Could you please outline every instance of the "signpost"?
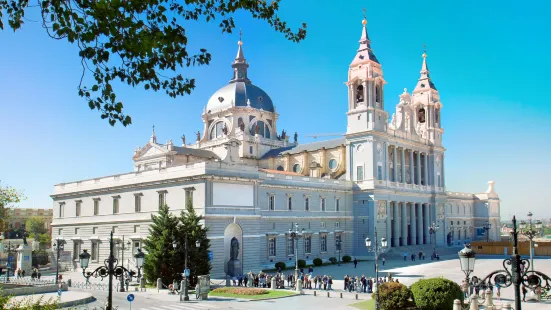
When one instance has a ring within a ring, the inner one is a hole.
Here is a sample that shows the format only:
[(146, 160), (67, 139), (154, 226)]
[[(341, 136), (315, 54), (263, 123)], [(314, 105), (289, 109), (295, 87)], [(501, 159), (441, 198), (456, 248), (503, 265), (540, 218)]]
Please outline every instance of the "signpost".
[(62, 290), (60, 289), (59, 288), (58, 292), (57, 292), (59, 297), (61, 297), (62, 293)]
[(130, 310), (131, 310), (131, 305), (135, 298), (134, 294), (129, 294), (127, 297), (128, 302), (129, 300), (130, 306)]
[(213, 252), (211, 251), (208, 252), (209, 261), (211, 261), (212, 263), (213, 259)]
[(185, 269), (184, 271), (184, 275), (185, 277), (189, 277), (190, 273), (190, 269)]

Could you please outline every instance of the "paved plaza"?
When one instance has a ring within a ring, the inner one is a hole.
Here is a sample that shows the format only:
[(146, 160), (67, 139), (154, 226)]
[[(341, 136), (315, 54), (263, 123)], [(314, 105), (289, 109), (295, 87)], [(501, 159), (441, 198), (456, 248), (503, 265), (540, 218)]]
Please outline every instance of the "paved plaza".
[[(329, 299), (324, 292), (318, 292), (317, 296), (313, 296), (313, 290), (306, 290), (305, 295), (265, 301), (245, 301), (220, 298), (214, 298), (208, 301), (194, 301), (194, 295), (191, 303), (180, 304), (178, 296), (169, 295), (164, 292), (158, 293), (155, 289), (147, 292), (131, 292), (136, 295), (136, 300), (132, 305), (132, 309), (151, 310), (167, 310), (178, 309), (182, 310), (227, 309), (316, 309), (320, 308), (343, 309), (352, 309), (349, 305), (355, 303), (355, 294), (346, 293), (340, 298), (343, 286), (342, 279), (345, 274), (373, 276), (374, 267), (372, 261), (367, 262), (363, 261), (358, 264), (357, 268), (351, 263), (339, 266), (335, 265), (314, 268), (314, 274), (331, 275), (335, 278), (334, 291)], [(459, 259), (447, 256), (440, 261), (432, 261), (428, 260), (415, 262), (399, 260), (391, 260), (381, 267), (381, 275), (390, 272), (402, 283), (408, 286), (422, 278), (444, 277), (459, 283), (465, 277), (459, 266)], [(497, 269), (503, 269), (503, 259), (477, 259), (473, 275), (480, 278)], [(108, 293), (104, 291), (89, 291), (96, 297), (98, 301), (79, 307), (92, 309), (103, 305)], [(543, 259), (535, 259), (535, 269), (551, 276), (551, 260)], [(129, 304), (126, 300), (127, 293), (114, 292), (114, 305), (120, 307), (117, 309), (130, 309)], [(531, 310), (544, 309), (551, 309), (551, 302), (545, 301), (541, 303), (531, 302), (523, 302), (523, 309)], [(495, 303), (506, 302), (513, 303), (514, 292), (512, 286), (502, 290), (501, 301)], [(83, 276), (73, 272), (64, 274), (64, 279), (71, 278), (80, 282)], [(369, 294), (360, 294), (358, 299), (363, 300), (370, 298)], [(91, 281), (98, 281), (96, 278)]]

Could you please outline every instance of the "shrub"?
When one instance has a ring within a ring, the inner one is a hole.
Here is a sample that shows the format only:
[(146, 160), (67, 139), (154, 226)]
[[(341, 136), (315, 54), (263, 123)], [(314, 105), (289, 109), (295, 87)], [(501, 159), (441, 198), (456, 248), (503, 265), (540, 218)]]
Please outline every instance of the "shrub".
[(333, 264), (337, 263), (337, 259), (335, 257), (331, 257), (330, 256), (329, 261)]
[(306, 266), (306, 261), (304, 260), (300, 260), (302, 259), (298, 260), (298, 267), (301, 268), (305, 268)]
[(313, 264), (316, 266), (321, 266), (323, 263), (322, 259), (318, 258), (316, 258), (313, 260)]
[(346, 255), (342, 257), (342, 261), (346, 263), (351, 261), (352, 260), (350, 256)]
[[(379, 292), (379, 298), (380, 306), (382, 310), (404, 309), (410, 308), (414, 306), (414, 302), (411, 300), (413, 296), (411, 291), (404, 284), (393, 282), (386, 282), (378, 286)], [(376, 293), (373, 293), (371, 298), (376, 299)]]
[(426, 310), (449, 309), (453, 307), (454, 300), (458, 299), (463, 302), (464, 297), (460, 287), (458, 284), (450, 280), (442, 278), (433, 278), (429, 279), (422, 279), (414, 283), (411, 287), (412, 292), (416, 306), (420, 309)]
[(215, 289), (211, 292), (215, 292), (225, 294), (247, 295), (262, 295), (267, 294), (270, 292), (268, 290), (255, 288), (233, 287), (223, 287)]
[(286, 265), (285, 262), (278, 262), (275, 264), (275, 268), (277, 269), (281, 268), (281, 270), (285, 270), (286, 269)]

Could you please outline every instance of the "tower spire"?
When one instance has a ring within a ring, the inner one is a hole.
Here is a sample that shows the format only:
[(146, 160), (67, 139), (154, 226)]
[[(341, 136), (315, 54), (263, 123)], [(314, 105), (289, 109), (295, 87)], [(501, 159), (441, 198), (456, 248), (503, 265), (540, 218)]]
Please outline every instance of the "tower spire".
[(362, 25), (363, 25), (362, 29), (362, 33), (359, 41), (360, 45), (355, 58), (352, 63), (353, 64), (371, 61), (379, 64), (379, 62), (371, 48), (371, 42), (369, 38), (366, 25), (367, 25), (366, 10), (367, 9), (363, 8), (363, 16)]
[(242, 82), (251, 83), (247, 76), (247, 70), (249, 66), (246, 61), (243, 51), (242, 44), (243, 46), (242, 35), (242, 31), (240, 30), (239, 34), (238, 49), (236, 57), (232, 64), (232, 68), (234, 69), (234, 75), (232, 80), (230, 80), (230, 83), (238, 82)]
[(423, 45), (424, 51), (422, 55), (423, 60), (422, 65), (422, 67), (420, 73), (420, 77), (414, 91), (420, 91), (430, 89), (437, 90), (435, 86), (430, 77), (430, 72), (428, 68), (427, 61), (426, 45), (424, 43)]
[(152, 134), (150, 138), (150, 142), (152, 143), (156, 143), (155, 125), (153, 125), (152, 128)]

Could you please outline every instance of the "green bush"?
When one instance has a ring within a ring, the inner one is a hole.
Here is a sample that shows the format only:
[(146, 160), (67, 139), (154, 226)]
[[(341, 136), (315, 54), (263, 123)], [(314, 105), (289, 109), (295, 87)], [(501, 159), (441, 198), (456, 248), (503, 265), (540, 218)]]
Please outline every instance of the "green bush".
[(318, 258), (316, 258), (313, 260), (313, 264), (316, 266), (321, 266), (323, 263), (322, 259)]
[[(379, 298), (380, 308), (383, 310), (406, 309), (414, 307), (414, 303), (412, 300), (413, 295), (411, 291), (404, 284), (393, 282), (386, 282), (378, 286), (379, 292)], [(371, 298), (376, 299), (376, 293), (373, 293)]]
[(352, 261), (351, 256), (346, 255), (342, 257), (342, 261), (346, 263), (351, 261), (351, 259)]
[(411, 287), (412, 292), (416, 306), (420, 309), (427, 310), (450, 309), (453, 307), (454, 300), (459, 299), (463, 303), (464, 296), (459, 285), (456, 283), (450, 280), (442, 278), (433, 278), (429, 279), (422, 279), (414, 283)]
[(306, 266), (306, 261), (301, 259), (299, 259), (298, 262), (298, 267), (301, 268), (305, 268)]
[(280, 268), (282, 269), (280, 270), (284, 270), (286, 269), (286, 265), (285, 262), (277, 262), (275, 265), (276, 270)]
[(337, 259), (335, 257), (331, 257), (330, 256), (329, 261), (333, 264), (337, 263)]

